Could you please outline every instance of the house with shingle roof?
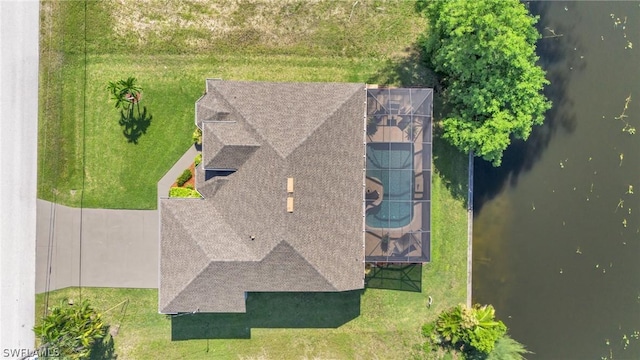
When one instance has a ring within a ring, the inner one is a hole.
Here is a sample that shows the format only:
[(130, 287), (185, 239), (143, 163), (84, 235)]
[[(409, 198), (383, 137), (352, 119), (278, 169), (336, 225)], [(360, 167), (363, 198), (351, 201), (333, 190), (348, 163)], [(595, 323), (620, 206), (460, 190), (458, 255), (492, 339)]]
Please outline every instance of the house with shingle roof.
[(367, 259), (365, 244), (367, 236), (380, 243), (376, 229), (368, 229), (365, 219), (367, 148), (368, 91), (365, 84), (337, 83), (281, 83), (208, 80), (205, 94), (196, 102), (196, 124), (202, 131), (202, 162), (196, 169), (196, 188), (202, 198), (160, 198), (158, 206), (161, 218), (159, 308), (160, 313), (207, 312), (244, 312), (247, 292), (335, 292), (362, 289), (364, 285), (364, 264)]

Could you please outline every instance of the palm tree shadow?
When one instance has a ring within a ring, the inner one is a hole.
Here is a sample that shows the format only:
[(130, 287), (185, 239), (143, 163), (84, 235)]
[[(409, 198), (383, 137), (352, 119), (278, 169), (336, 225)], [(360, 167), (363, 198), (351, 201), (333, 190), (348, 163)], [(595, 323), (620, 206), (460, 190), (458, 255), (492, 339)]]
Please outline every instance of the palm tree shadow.
[(140, 137), (145, 134), (152, 121), (152, 115), (147, 112), (146, 106), (142, 109), (141, 113), (139, 107), (136, 115), (132, 106), (129, 110), (121, 110), (120, 115), (119, 125), (123, 127), (123, 134), (129, 143), (137, 144)]

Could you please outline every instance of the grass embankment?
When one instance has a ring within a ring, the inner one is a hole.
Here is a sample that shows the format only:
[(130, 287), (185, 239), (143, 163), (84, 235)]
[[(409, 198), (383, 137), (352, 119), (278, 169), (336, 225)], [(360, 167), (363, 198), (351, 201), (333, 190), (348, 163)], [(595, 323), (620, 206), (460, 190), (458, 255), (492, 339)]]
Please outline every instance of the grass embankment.
[[(223, 5), (165, 1), (161, 7), (135, 2), (118, 5), (108, 2), (43, 2), (39, 153), (39, 197), (70, 205), (79, 205), (84, 162), (86, 172), (83, 205), (87, 207), (154, 208), (156, 182), (190, 145), (195, 101), (203, 92), (205, 77), (245, 80), (287, 81), (394, 82), (404, 85), (423, 85), (428, 72), (406, 53), (406, 47), (414, 43), (425, 25), (408, 2), (368, 2), (274, 3), (237, 7), (234, 1)], [(101, 312), (129, 299), (129, 305), (123, 314), (120, 305), (104, 314), (109, 323), (120, 326), (115, 341), (115, 353), (122, 359), (264, 358), (269, 359), (316, 358), (355, 359), (412, 357), (421, 341), (419, 330), (422, 323), (433, 320), (440, 311), (466, 300), (466, 253), (467, 247), (465, 195), (467, 158), (436, 139), (434, 146), (435, 169), (432, 193), (432, 262), (417, 269), (421, 292), (367, 288), (363, 294), (249, 294), (247, 315), (214, 315), (189, 319), (189, 315), (171, 320), (157, 313), (157, 290), (83, 288), (82, 298), (89, 298)], [(127, 142), (118, 123), (119, 116), (108, 97), (105, 83), (134, 75), (144, 88), (142, 104), (153, 117), (147, 132), (135, 144)], [(172, 329), (175, 336), (187, 336), (189, 331), (233, 338), (223, 339), (171, 341)], [(50, 293), (49, 306), (68, 296), (78, 300), (78, 289), (66, 289)], [(37, 319), (44, 313), (44, 294), (37, 297)], [(84, 30), (85, 6), (92, 25), (86, 28), (86, 74)], [(435, 299), (431, 309), (426, 308), (428, 295)], [(246, 327), (251, 329), (250, 339), (241, 339), (247, 336)]]

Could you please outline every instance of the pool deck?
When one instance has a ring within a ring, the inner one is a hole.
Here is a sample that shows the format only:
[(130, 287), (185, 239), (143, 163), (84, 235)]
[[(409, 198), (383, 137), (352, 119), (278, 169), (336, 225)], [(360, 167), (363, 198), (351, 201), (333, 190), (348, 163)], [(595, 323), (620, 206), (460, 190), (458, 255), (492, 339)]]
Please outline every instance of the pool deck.
[[(412, 140), (406, 132), (401, 129), (400, 125), (390, 121), (388, 116), (381, 119), (375, 127), (375, 132), (367, 134), (367, 143), (390, 143), (413, 143), (414, 155), (414, 186), (412, 199), (413, 203), (413, 217), (409, 224), (396, 228), (375, 228), (365, 225), (365, 253), (367, 257), (377, 258), (381, 257), (398, 258), (422, 258), (431, 252), (422, 250), (423, 242), (423, 236), (429, 236), (429, 232), (423, 235), (424, 223), (430, 221), (430, 203), (429, 194), (424, 192), (430, 190), (430, 181), (431, 161), (430, 156), (423, 156), (423, 146), (430, 146), (430, 143), (423, 143), (425, 131), (421, 126)], [(383, 234), (389, 234), (389, 240), (387, 244), (382, 243)], [(368, 109), (371, 114), (376, 109)], [(402, 118), (402, 115), (396, 117)]]

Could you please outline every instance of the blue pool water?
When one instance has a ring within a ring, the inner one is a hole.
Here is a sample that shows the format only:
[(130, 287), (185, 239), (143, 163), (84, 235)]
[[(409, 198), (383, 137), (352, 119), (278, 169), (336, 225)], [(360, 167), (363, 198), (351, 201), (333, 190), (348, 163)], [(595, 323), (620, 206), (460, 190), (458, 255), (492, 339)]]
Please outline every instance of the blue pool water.
[(413, 165), (413, 143), (368, 143), (367, 148), (366, 176), (380, 180), (383, 185), (384, 195), (381, 205), (366, 212), (366, 226), (377, 228), (397, 228), (409, 224), (412, 218), (413, 204), (413, 182), (414, 178)]

